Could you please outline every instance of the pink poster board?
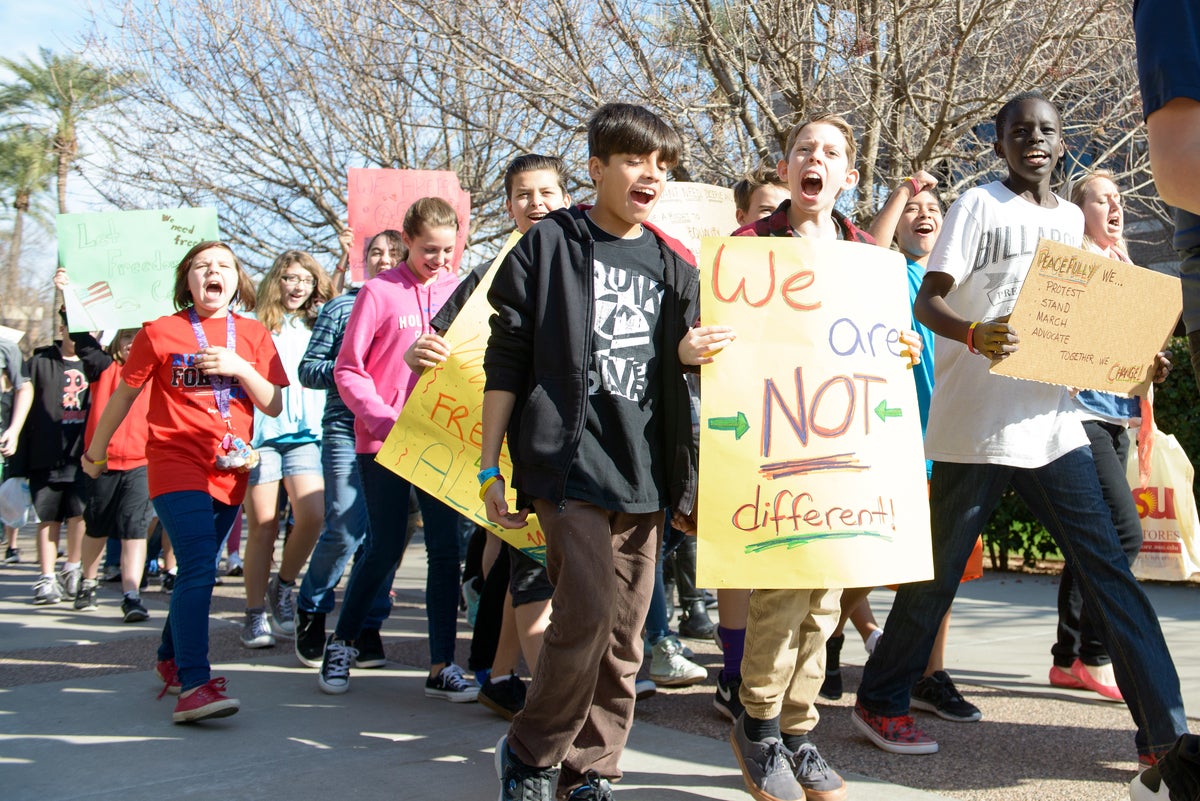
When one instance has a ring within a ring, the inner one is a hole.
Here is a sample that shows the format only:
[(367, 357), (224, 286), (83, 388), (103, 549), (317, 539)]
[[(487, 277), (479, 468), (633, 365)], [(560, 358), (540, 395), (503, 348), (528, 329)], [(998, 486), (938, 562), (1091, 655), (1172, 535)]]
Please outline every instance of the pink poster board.
[(455, 208), (460, 221), (454, 262), (456, 266), (461, 263), (469, 228), (470, 194), (463, 190), (455, 173), (447, 170), (405, 170), (374, 168), (349, 168), (348, 173), (348, 224), (354, 231), (354, 239), (349, 256), (350, 275), (355, 282), (364, 280), (364, 248), (367, 242), (381, 231), (388, 229), (401, 230), (405, 212), (414, 201), (423, 197), (435, 196), (446, 200)]

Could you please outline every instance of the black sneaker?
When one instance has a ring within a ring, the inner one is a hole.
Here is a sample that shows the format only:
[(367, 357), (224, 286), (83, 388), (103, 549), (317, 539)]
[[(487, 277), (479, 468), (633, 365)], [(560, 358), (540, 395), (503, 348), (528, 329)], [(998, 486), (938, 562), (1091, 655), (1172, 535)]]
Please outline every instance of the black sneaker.
[(841, 801), (847, 797), (847, 789), (844, 780), (824, 761), (813, 743), (803, 743), (792, 755), (795, 777), (804, 790), (806, 801)]
[(127, 596), (122, 602), (122, 606), (123, 622), (128, 623), (142, 622), (149, 619), (149, 614), (139, 598), (131, 598)]
[(427, 678), (424, 692), (426, 697), (435, 698), (449, 701), (454, 703), (476, 702), (479, 689), (478, 685), (466, 679), (460, 667), (455, 664), (450, 663), (435, 676)]
[(300, 662), (308, 667), (319, 668), (322, 662), (325, 646), (325, 613), (310, 613), (297, 609), (295, 641), (295, 653)]
[(478, 702), (495, 712), (502, 717), (511, 721), (517, 712), (524, 708), (527, 693), (526, 684), (513, 672), (507, 677), (497, 682), (490, 678), (479, 690), (477, 697)]
[(717, 686), (714, 696), (713, 703), (714, 708), (733, 723), (744, 713), (744, 708), (739, 696), (742, 679), (740, 674), (726, 681), (723, 670), (718, 673)]
[(831, 700), (837, 700), (841, 698), (844, 692), (842, 675), (840, 669), (840, 654), (845, 638), (844, 634), (832, 636), (826, 641), (826, 669), (824, 681), (819, 691), (821, 697)]
[(979, 721), (982, 716), (981, 712), (976, 706), (965, 700), (946, 671), (937, 671), (930, 676), (921, 678), (914, 686), (911, 693), (911, 707), (918, 709), (933, 712), (943, 719), (960, 722), (970, 722)]
[(558, 767), (539, 768), (525, 765), (511, 752), (507, 745), (507, 736), (502, 736), (496, 745), (494, 763), (501, 786), (499, 801), (554, 801), (559, 771)]
[(98, 609), (97, 594), (98, 582), (94, 579), (81, 579), (74, 601), (74, 609), (80, 611), (89, 611)]
[(330, 635), (326, 642), (318, 680), (320, 690), (328, 694), (341, 694), (348, 691), (350, 678), (350, 665), (357, 654), (357, 650), (342, 640), (336, 639), (335, 635)]
[(20, 553), (18, 548), (10, 547), (6, 547), (4, 562), (6, 564), (16, 564), (20, 563)]
[(567, 797), (568, 801), (612, 801), (613, 797), (610, 783), (594, 771), (589, 770), (585, 775), (583, 784), (573, 790)]
[(367, 669), (385, 667), (387, 659), (378, 629), (362, 629), (355, 641), (355, 647), (358, 651), (358, 655), (355, 660), (355, 667)]
[(176, 579), (176, 573), (165, 572), (162, 574), (161, 585), (162, 592), (166, 594), (171, 594), (174, 590)]

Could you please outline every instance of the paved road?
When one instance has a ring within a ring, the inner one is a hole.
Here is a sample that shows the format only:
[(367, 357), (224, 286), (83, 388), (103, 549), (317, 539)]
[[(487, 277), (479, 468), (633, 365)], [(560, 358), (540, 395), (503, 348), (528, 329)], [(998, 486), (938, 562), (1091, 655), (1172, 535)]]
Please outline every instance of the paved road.
[[(77, 614), (67, 604), (38, 608), (29, 605), (32, 565), (0, 567), (0, 797), (9, 801), (65, 799), (259, 799), (265, 796), (296, 799), (494, 799), (493, 747), (506, 725), (480, 706), (427, 700), (422, 693), (423, 662), (424, 620), (419, 604), (423, 582), (423, 549), (415, 547), (397, 577), (398, 605), (385, 630), (390, 666), (380, 671), (355, 671), (350, 694), (330, 697), (317, 692), (313, 673), (289, 656), (289, 640), (267, 651), (244, 651), (238, 645), (241, 581), (219, 588), (212, 621), (214, 663), (243, 705), (237, 716), (192, 727), (170, 724), (171, 699), (154, 700), (159, 687), (149, 670), (166, 599), (154, 590), (145, 595), (154, 619), (128, 627), (119, 621), (117, 590), (103, 590), (101, 611)], [(849, 781), (852, 799), (864, 801), (935, 799), (1116, 799), (1132, 771), (1131, 725), (1122, 707), (1044, 686), (1053, 621), (1054, 582), (1043, 577), (992, 573), (965, 586), (955, 611), (949, 668), (985, 711), (985, 724), (953, 724), (921, 718), (943, 743), (943, 753), (931, 758), (888, 756), (862, 741), (847, 725), (852, 695), (825, 708), (818, 742)], [(710, 685), (679, 693), (662, 693), (639, 708), (617, 797), (631, 800), (748, 799), (723, 734), (726, 728), (709, 708)], [(1149, 586), (1183, 679), (1188, 709), (1200, 711), (1200, 587)], [(699, 660), (715, 671), (720, 659), (712, 647), (695, 643)], [(879, 591), (872, 598), (882, 621), (890, 595)], [(861, 650), (847, 646), (845, 661), (861, 664)], [(464, 661), (470, 630), (460, 630), (460, 661)], [(847, 672), (852, 690), (858, 676), (852, 666)]]

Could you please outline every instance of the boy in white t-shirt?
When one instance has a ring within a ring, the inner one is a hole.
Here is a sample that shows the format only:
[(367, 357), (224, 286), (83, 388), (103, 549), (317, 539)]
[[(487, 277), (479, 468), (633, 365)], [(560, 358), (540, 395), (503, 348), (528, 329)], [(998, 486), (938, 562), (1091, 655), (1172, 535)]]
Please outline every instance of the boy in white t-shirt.
[(1178, 677), (1152, 606), (1131, 574), (1100, 489), (1087, 438), (1065, 388), (991, 374), (990, 363), (1017, 351), (1019, 335), (1007, 322), (1040, 237), (1078, 246), (1083, 230), (1082, 212), (1049, 189), (1054, 168), (1065, 151), (1059, 110), (1038, 93), (1024, 93), (1008, 101), (997, 114), (995, 152), (1008, 163), (1008, 178), (966, 191), (947, 214), (914, 307), (915, 316), (936, 334), (936, 376), (925, 442), (927, 457), (933, 460), (930, 500), (935, 579), (900, 587), (879, 644), (866, 666), (852, 720), (855, 726), (881, 749), (899, 754), (936, 752), (938, 742), (915, 727), (909, 713), (910, 691), (925, 666), (941, 619), (952, 601), (974, 542), (1009, 484), (1050, 531), (1082, 585), (1086, 604), (1096, 610), (1102, 637), (1110, 646), (1117, 678), (1137, 727), (1136, 743), (1140, 759), (1150, 765), (1187, 729)]

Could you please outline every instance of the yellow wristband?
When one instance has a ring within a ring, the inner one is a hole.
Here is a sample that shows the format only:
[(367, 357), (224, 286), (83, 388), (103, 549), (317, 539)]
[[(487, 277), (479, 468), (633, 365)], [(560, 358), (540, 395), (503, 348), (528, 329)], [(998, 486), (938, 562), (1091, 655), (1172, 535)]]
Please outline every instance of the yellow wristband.
[(94, 466), (102, 466), (108, 463), (108, 459), (107, 453), (103, 458), (99, 460), (92, 460), (85, 451), (82, 455), (84, 460), (88, 463)]
[(487, 478), (481, 485), (479, 489), (479, 497), (481, 501), (485, 499), (486, 493), (490, 486), (498, 481), (504, 480), (499, 475), (495, 475)]

